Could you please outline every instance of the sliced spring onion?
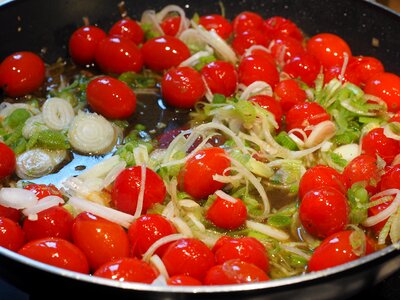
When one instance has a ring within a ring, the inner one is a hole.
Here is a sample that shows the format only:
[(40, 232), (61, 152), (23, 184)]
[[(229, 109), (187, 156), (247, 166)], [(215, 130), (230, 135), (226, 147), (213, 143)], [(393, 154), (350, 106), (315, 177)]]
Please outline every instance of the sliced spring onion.
[(333, 151), (334, 153), (339, 155), (344, 159), (348, 161), (350, 161), (362, 153), (358, 144), (353, 143), (351, 144), (343, 145), (337, 148)]
[(56, 130), (60, 130), (67, 129), (69, 125), (72, 121), (75, 115), (73, 108), (69, 102), (61, 98), (54, 97), (46, 100), (42, 107), (43, 119), (46, 125), (51, 129)]
[(142, 14), (140, 22), (142, 25), (145, 24), (149, 24), (151, 27), (151, 31), (156, 33), (158, 35), (164, 35), (162, 28), (161, 28), (157, 19), (156, 12), (153, 10), (145, 10)]
[(46, 126), (42, 114), (38, 114), (27, 119), (22, 130), (22, 135), (23, 133), (24, 138), (28, 139), (32, 137), (34, 134), (47, 129), (50, 128)]
[(134, 215), (135, 220), (137, 218), (142, 214), (143, 205), (144, 201), (144, 194), (146, 186), (146, 176), (147, 170), (146, 166), (142, 164), (140, 167), (141, 169), (141, 179), (139, 193), (137, 201), (136, 209)]
[(251, 96), (256, 95), (264, 95), (271, 96), (273, 95), (273, 91), (271, 86), (267, 83), (263, 81), (255, 81), (245, 88), (240, 96), (240, 99), (244, 100), (248, 100)]
[(164, 245), (181, 239), (186, 237), (182, 234), (178, 234), (180, 233), (176, 234), (171, 234), (163, 237), (154, 242), (148, 249), (144, 254), (142, 259), (145, 261), (149, 261), (149, 260), (154, 254), (158, 248)]
[(38, 199), (34, 192), (25, 189), (19, 188), (7, 188), (9, 187), (0, 189), (0, 203), (2, 206), (9, 207), (17, 209), (22, 209), (29, 208), (35, 206), (38, 201)]
[(189, 21), (187, 20), (185, 12), (180, 6), (171, 4), (173, 5), (168, 5), (166, 6), (160, 11), (156, 14), (156, 17), (159, 24), (161, 23), (163, 19), (171, 13), (172, 13), (176, 12), (179, 16), (180, 18), (180, 22), (177, 34), (176, 35), (178, 36), (185, 30), (189, 27)]
[(390, 189), (374, 195), (374, 197), (382, 197), (386, 195), (393, 194), (394, 191), (396, 195), (391, 204), (385, 209), (381, 211), (377, 214), (368, 218), (361, 224), (366, 227), (370, 227), (373, 226), (386, 219), (395, 213), (400, 205), (400, 191), (396, 189)]
[(35, 115), (41, 112), (35, 107), (27, 103), (13, 103), (4, 102), (0, 103), (0, 120), (3, 119), (4, 119), (11, 114), (15, 110), (20, 108), (25, 109), (29, 111), (34, 115)]
[(167, 284), (165, 278), (168, 278), (169, 276), (166, 268), (163, 262), (159, 256), (158, 255), (154, 255), (149, 259), (149, 263), (151, 263), (160, 273), (160, 274), (152, 283), (152, 285), (167, 286)]
[(285, 232), (281, 230), (275, 228), (266, 224), (264, 224), (248, 220), (246, 222), (246, 226), (251, 229), (271, 237), (280, 241), (285, 241), (289, 239), (289, 235)]
[(337, 131), (335, 123), (329, 120), (327, 120), (315, 125), (313, 129), (305, 141), (304, 145), (306, 148), (310, 148), (320, 144), (323, 142), (328, 140), (335, 135), (336, 131)]

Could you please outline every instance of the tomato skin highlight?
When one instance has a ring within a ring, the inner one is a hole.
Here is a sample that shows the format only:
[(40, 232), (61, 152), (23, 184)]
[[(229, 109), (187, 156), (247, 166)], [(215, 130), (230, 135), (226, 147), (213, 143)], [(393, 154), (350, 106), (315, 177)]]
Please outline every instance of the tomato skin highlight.
[(228, 62), (222, 61), (216, 61), (208, 64), (204, 66), (201, 70), (201, 74), (205, 80), (209, 88), (213, 94), (221, 94), (227, 97), (231, 96), (235, 92), (238, 80), (238, 76), (234, 66)]
[(172, 243), (167, 249), (162, 257), (162, 260), (170, 276), (179, 275), (188, 275), (202, 281), (207, 272), (215, 263), (214, 255), (208, 247), (204, 243), (197, 239), (193, 238), (183, 238)]
[(122, 258), (114, 261), (108, 262), (101, 266), (95, 271), (93, 275), (95, 276), (126, 282), (135, 282), (151, 284), (157, 277), (160, 273), (155, 268), (148, 263), (144, 261), (140, 260), (136, 258)]
[(134, 42), (129, 39), (121, 37), (113, 36), (108, 36), (101, 41), (98, 45), (95, 54), (95, 61), (98, 67), (105, 73), (119, 74), (130, 71), (137, 73), (141, 71), (143, 64), (143, 58), (142, 53), (140, 49)]
[(136, 111), (136, 96), (133, 90), (123, 82), (110, 76), (99, 76), (90, 81), (87, 87), (87, 99), (88, 103), (93, 110), (107, 118), (116, 119), (124, 119), (129, 117)]
[[(173, 224), (167, 219), (161, 215), (153, 214), (146, 214), (141, 216), (133, 222), (130, 226), (128, 230), (128, 235), (130, 242), (132, 255), (136, 257), (141, 258), (151, 245), (155, 242), (161, 238), (172, 234), (177, 233), (177, 231)], [(155, 253), (161, 257), (164, 253), (169, 244), (165, 244), (157, 249)]]
[(193, 157), (186, 161), (185, 165), (180, 173), (178, 177), (179, 186), (186, 192), (197, 199), (202, 199), (207, 197), (223, 187), (224, 184), (213, 179), (214, 174), (223, 175), (224, 171), (230, 166), (230, 160), (225, 156), (225, 152), (222, 148), (212, 147), (213, 148), (208, 148), (198, 151)]
[(7, 95), (11, 97), (19, 97), (33, 92), (39, 89), (43, 84), (45, 77), (45, 65), (43, 61), (39, 56), (32, 52), (24, 51), (20, 52), (16, 52), (6, 57), (0, 64), (0, 86)]
[(156, 37), (149, 40), (144, 43), (142, 49), (144, 64), (149, 68), (154, 71), (158, 72), (162, 72), (169, 69), (173, 67), (177, 67), (183, 61), (190, 57), (190, 51), (188, 47), (182, 41), (177, 38), (170, 36), (164, 36), (160, 37)]
[(376, 58), (367, 56), (353, 56), (349, 63), (348, 67), (358, 74), (359, 77), (362, 85), (365, 85), (368, 80), (376, 74), (385, 72), (384, 71), (384, 67), (381, 61)]
[(86, 212), (82, 212), (75, 219), (72, 228), (72, 235), (74, 244), (84, 253), (88, 260), (90, 268), (94, 271), (107, 262), (121, 258), (129, 257), (129, 240), (126, 232), (120, 225)]
[(313, 189), (306, 193), (302, 198), (299, 209), (299, 214), (300, 220), (307, 232), (318, 238), (324, 238), (334, 233), (345, 229), (345, 227), (349, 222), (349, 205), (345, 196), (335, 188), (328, 186)]
[(35, 194), (39, 200), (45, 197), (50, 196), (57, 196), (61, 198), (63, 198), (62, 194), (58, 188), (52, 184), (47, 184), (49, 185), (43, 184), (29, 184), (24, 187), (24, 189), (29, 190), (35, 193)]
[(15, 171), (16, 165), (16, 157), (14, 151), (4, 143), (0, 142), (0, 154), (1, 152), (0, 161), (0, 180), (5, 178), (9, 176)]
[(161, 83), (161, 88), (162, 96), (165, 102), (169, 105), (173, 107), (182, 108), (191, 108), (200, 100), (204, 97), (206, 91), (205, 86), (203, 80), (201, 76), (198, 72), (193, 69), (189, 67), (179, 67), (170, 69), (163, 77)]
[(275, 85), (279, 82), (279, 74), (277, 69), (275, 65), (270, 62), (270, 60), (262, 56), (256, 55), (250, 55), (243, 58), (240, 63), (238, 69), (239, 82), (245, 84), (247, 86), (256, 81), (263, 81), (267, 83), (274, 89)]
[(71, 36), (69, 40), (69, 53), (73, 60), (76, 64), (85, 65), (93, 63), (95, 59), (95, 54), (98, 44), (107, 36), (105, 32), (100, 28), (94, 26), (88, 25), (90, 26), (83, 26), (74, 31)]
[(16, 252), (24, 245), (25, 241), (25, 233), (17, 222), (6, 217), (0, 216), (0, 246)]
[(199, 20), (199, 24), (209, 31), (214, 30), (222, 39), (227, 40), (231, 35), (233, 31), (233, 27), (229, 21), (224, 17), (222, 15), (216, 14), (209, 14), (211, 15), (206, 15), (200, 16)]
[(160, 25), (160, 26), (163, 31), (165, 35), (170, 36), (176, 36), (177, 32), (178, 33), (181, 20), (181, 17), (179, 16), (171, 16), (173, 17), (168, 17), (163, 20)]
[(128, 39), (132, 40), (134, 43), (138, 45), (142, 43), (144, 39), (144, 32), (143, 30), (138, 23), (134, 20), (129, 18), (125, 18), (118, 21), (112, 26), (109, 32), (109, 35), (114, 36), (121, 36)]
[(85, 274), (89, 274), (89, 267), (87, 259), (82, 251), (76, 246), (70, 242), (59, 238), (50, 237), (31, 241), (25, 244), (18, 252), (20, 254), (35, 260), (51, 265), (65, 269)]
[[(141, 166), (134, 166), (124, 170), (117, 176), (112, 189), (112, 200), (116, 208), (121, 211), (131, 214), (135, 213), (137, 206), (137, 202), (139, 195), (142, 178), (141, 173)], [(163, 202), (166, 195), (166, 188), (160, 176), (149, 168), (145, 168), (146, 176), (144, 192), (144, 198), (142, 211), (143, 213), (154, 204)]]

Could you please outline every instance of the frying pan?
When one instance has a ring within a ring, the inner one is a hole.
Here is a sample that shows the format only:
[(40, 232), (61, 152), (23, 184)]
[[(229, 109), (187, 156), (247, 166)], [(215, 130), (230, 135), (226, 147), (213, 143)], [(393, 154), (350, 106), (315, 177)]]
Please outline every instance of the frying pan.
[[(391, 246), (355, 261), (329, 269), (296, 277), (244, 285), (196, 287), (164, 287), (115, 281), (84, 275), (50, 266), (24, 257), (0, 247), (0, 277), (31, 295), (37, 295), (42, 299), (50, 296), (66, 298), (79, 296), (78, 291), (83, 291), (89, 295), (101, 295), (102, 297), (146, 299), (289, 299), (345, 299), (381, 281), (400, 269), (400, 244)], [(255, 11), (266, 17), (278, 15), (291, 19), (310, 36), (320, 32), (331, 32), (342, 36), (350, 45), (355, 55), (364, 55), (378, 57), (384, 64), (387, 71), (400, 74), (400, 41), (398, 31), (400, 27), (400, 15), (371, 2), (359, 0), (256, 0), (222, 1), (206, 0), (198, 1), (174, 0), (173, 4), (183, 6), (190, 17), (196, 12), (200, 14), (220, 12), (220, 2), (224, 6), (228, 19), (245, 10)], [(80, 0), (21, 0), (19, 1), (8, 1), (0, 7), (0, 60), (14, 51), (28, 50), (41, 53), (46, 62), (53, 63), (59, 57), (67, 57), (67, 41), (73, 30), (82, 25), (82, 17), (88, 17), (91, 23), (108, 30), (120, 16), (117, 7), (119, 0), (84, 1)], [(151, 1), (127, 0), (126, 7), (130, 16), (138, 18), (145, 9), (160, 9), (171, 2), (156, 0)], [(143, 112), (140, 122), (151, 123), (163, 118), (179, 123), (180, 117), (172, 118), (173, 111), (162, 110), (158, 116), (155, 112), (161, 110), (149, 104), (147, 112)], [(49, 294), (50, 287), (57, 288), (57, 294)]]

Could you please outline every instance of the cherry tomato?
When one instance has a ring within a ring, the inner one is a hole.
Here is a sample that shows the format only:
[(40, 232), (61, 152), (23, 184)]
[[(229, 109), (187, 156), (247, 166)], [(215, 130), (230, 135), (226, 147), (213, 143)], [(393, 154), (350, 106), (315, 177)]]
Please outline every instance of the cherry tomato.
[(101, 265), (111, 261), (129, 256), (129, 240), (126, 232), (120, 225), (86, 212), (78, 214), (73, 223), (72, 230), (73, 243), (84, 253), (88, 260), (90, 268), (94, 270), (98, 269)]
[(179, 275), (188, 275), (202, 281), (206, 273), (215, 263), (214, 255), (208, 247), (201, 241), (194, 238), (183, 238), (172, 243), (167, 249), (162, 258), (162, 260), (170, 276)]
[(161, 83), (161, 90), (163, 98), (168, 105), (179, 108), (191, 108), (200, 100), (204, 97), (206, 91), (204, 83), (200, 73), (189, 67), (179, 67), (170, 69), (163, 77)]
[(245, 203), (240, 199), (236, 199), (236, 202), (233, 203), (232, 201), (224, 199), (218, 196), (217, 197), (210, 207), (208, 209), (206, 213), (206, 218), (212, 222), (216, 226), (224, 229), (231, 230), (236, 229), (243, 225), (247, 218), (247, 209)]
[[(317, 271), (340, 265), (354, 260), (360, 257), (354, 250), (350, 237), (354, 232), (350, 230), (346, 230), (335, 233), (324, 239), (320, 245), (316, 248), (308, 263), (308, 271)], [(367, 239), (366, 248), (366, 254), (372, 253), (373, 249), (369, 241)]]
[(391, 164), (394, 159), (396, 155), (400, 153), (400, 144), (397, 140), (387, 137), (384, 133), (384, 128), (376, 128), (371, 130), (366, 134), (362, 137), (361, 141), (362, 147), (362, 152), (369, 155), (373, 156), (378, 155), (389, 165)]
[(378, 73), (369, 78), (364, 88), (364, 92), (378, 97), (382, 99), (386, 103), (388, 107), (388, 111), (393, 112), (397, 112), (400, 108), (400, 77), (394, 74), (385, 72), (383, 73)]
[(306, 92), (302, 89), (297, 81), (293, 79), (288, 79), (279, 82), (276, 86), (274, 91), (276, 99), (280, 102), (281, 109), (286, 112), (295, 105), (305, 102), (307, 98)]
[(98, 45), (107, 35), (103, 30), (95, 26), (88, 25), (81, 27), (74, 31), (69, 40), (69, 52), (74, 62), (81, 65), (85, 65), (93, 63), (95, 59), (95, 53)]
[(330, 116), (322, 106), (315, 102), (304, 102), (294, 106), (287, 112), (286, 117), (286, 128), (288, 131), (297, 128), (304, 130), (308, 136), (312, 130), (306, 129), (310, 126), (316, 125), (324, 121), (330, 120)]
[(22, 216), (22, 214), (20, 210), (14, 208), (8, 207), (6, 207), (2, 205), (0, 205), (0, 217), (5, 217), (12, 220), (16, 222), (19, 222)]
[(302, 197), (299, 209), (299, 215), (301, 223), (307, 232), (318, 238), (324, 238), (334, 233), (345, 229), (345, 227), (349, 222), (349, 207), (346, 196), (334, 187), (326, 186), (318, 187), (309, 191)]
[(135, 282), (151, 284), (158, 276), (159, 274), (158, 270), (147, 262), (134, 258), (123, 258), (108, 262), (98, 268), (93, 275), (95, 276), (126, 282)]
[(213, 94), (221, 94), (227, 97), (231, 96), (235, 92), (238, 80), (238, 76), (234, 66), (230, 63), (223, 61), (215, 61), (207, 64), (201, 70), (201, 74), (206, 82), (209, 88)]
[(231, 35), (233, 30), (233, 26), (231, 24), (226, 18), (221, 15), (217, 14), (212, 14), (208, 15), (200, 16), (199, 20), (199, 24), (209, 31), (214, 30), (222, 39), (227, 40)]
[(314, 82), (320, 72), (321, 66), (320, 62), (312, 55), (307, 53), (302, 54), (294, 57), (288, 61), (286, 63), (283, 68), (283, 72), (284, 72), (291, 76), (291, 78), (299, 79), (308, 85), (308, 86), (312, 87), (316, 84)]
[(102, 76), (92, 79), (88, 84), (86, 93), (87, 95), (87, 102), (94, 111), (108, 118), (115, 119), (122, 119), (130, 117), (136, 111), (136, 96), (133, 90), (125, 83), (115, 78), (108, 76)]
[(179, 16), (172, 16), (164, 19), (160, 24), (160, 26), (163, 31), (165, 35), (170, 36), (176, 36), (179, 30), (181, 19), (181, 17)]
[(265, 35), (262, 31), (251, 29), (253, 30), (248, 30), (237, 34), (233, 40), (231, 45), (233, 49), (237, 55), (243, 55), (247, 49), (254, 45), (258, 45), (266, 47), (269, 45), (269, 42)]
[(198, 151), (194, 156), (187, 160), (178, 177), (180, 187), (186, 192), (197, 199), (205, 198), (222, 188), (224, 184), (213, 179), (213, 175), (223, 175), (225, 170), (230, 166), (230, 160), (225, 155), (225, 151), (221, 148), (213, 147)]
[(324, 68), (328, 68), (337, 65), (342, 66), (344, 61), (344, 53), (348, 53), (347, 54), (350, 59), (352, 57), (351, 50), (348, 44), (342, 38), (337, 35), (329, 33), (321, 33), (314, 36), (309, 39), (306, 46), (308, 52), (316, 57), (320, 62)]
[(265, 95), (256, 95), (251, 97), (247, 100), (256, 103), (261, 107), (270, 112), (274, 115), (276, 121), (280, 128), (282, 121), (283, 113), (282, 108), (280, 103), (272, 97)]
[(29, 184), (24, 187), (24, 189), (29, 190), (35, 193), (35, 194), (39, 200), (45, 197), (50, 196), (57, 196), (61, 198), (63, 197), (62, 193), (60, 191), (57, 187), (52, 184)]
[(197, 279), (190, 276), (184, 275), (174, 275), (176, 276), (172, 276), (167, 279), (167, 283), (168, 285), (179, 286), (199, 286), (203, 284)]
[(204, 285), (216, 285), (239, 284), (257, 282), (267, 281), (270, 279), (265, 272), (253, 264), (236, 259), (227, 261), (220, 265), (217, 265), (211, 268), (207, 273), (204, 280)]
[(39, 89), (43, 83), (45, 78), (45, 65), (42, 59), (37, 55), (31, 52), (24, 51), (14, 53), (5, 58), (0, 65), (0, 86), (7, 95), (11, 97), (19, 97), (33, 92)]
[(25, 235), (23, 231), (18, 223), (6, 217), (0, 216), (0, 246), (8, 249), (13, 251), (17, 251), (24, 245), (25, 241)]
[(95, 54), (95, 61), (98, 66), (103, 72), (108, 73), (119, 74), (130, 71), (134, 72), (138, 72), (142, 69), (143, 63), (143, 58), (141, 50), (138, 47), (132, 40), (126, 38), (114, 36), (108, 36), (101, 41), (98, 45)]
[(244, 11), (239, 14), (234, 18), (232, 23), (233, 29), (233, 31), (237, 34), (239, 34), (245, 31), (253, 29), (257, 30), (261, 30), (263, 26), (263, 19), (259, 14), (249, 11)]
[[(151, 245), (161, 238), (172, 234), (177, 233), (177, 231), (173, 224), (167, 219), (161, 215), (153, 214), (146, 214), (141, 216), (133, 222), (130, 226), (128, 230), (128, 236), (130, 241), (131, 249), (131, 254), (136, 257), (141, 258)], [(161, 257), (165, 251), (169, 244), (165, 244), (157, 249), (155, 253)]]
[(222, 264), (227, 261), (234, 259), (238, 259), (255, 265), (265, 272), (268, 272), (269, 268), (269, 260), (267, 252), (263, 244), (253, 237), (249, 237), (233, 238), (225, 236), (219, 239), (212, 249), (215, 255), (216, 263), (218, 264)]
[(381, 177), (380, 186), (380, 190), (383, 191), (389, 189), (395, 188), (396, 189), (400, 189), (400, 164), (396, 164), (388, 169)]
[[(390, 206), (393, 201), (395, 197), (394, 195), (391, 195), (389, 199), (386, 201), (382, 203), (368, 208), (368, 215), (369, 217), (374, 216), (378, 214)], [(382, 229), (385, 225), (389, 217), (386, 218), (373, 226), (367, 227), (369, 228), (378, 235)], [(383, 197), (381, 197), (374, 195), (370, 198), (370, 202), (376, 201), (381, 199)]]
[(177, 38), (170, 36), (162, 36), (153, 38), (144, 43), (142, 49), (144, 64), (149, 68), (154, 71), (159, 72), (169, 69), (172, 67), (176, 67), (185, 60), (191, 56), (190, 51), (188, 47), (182, 41)]
[(31, 240), (49, 237), (56, 237), (61, 238), (67, 240), (72, 240), (72, 229), (73, 217), (64, 207), (60, 206), (54, 206), (38, 213), (37, 216), (38, 216), (37, 220), (29, 220), (28, 218), (24, 219), (22, 227), (25, 233), (26, 238), (29, 242)]
[(303, 39), (303, 35), (301, 31), (295, 23), (288, 19), (279, 16), (275, 16), (265, 20), (263, 24), (263, 30), (267, 36), (269, 36), (271, 40), (281, 37), (286, 36), (293, 38), (301, 42)]
[[(250, 55), (255, 56), (259, 56), (263, 57), (269, 61), (272, 65), (276, 65), (275, 59), (270, 52), (266, 52), (269, 51), (264, 49), (258, 48), (254, 48), (250, 50), (252, 51), (246, 51), (244, 54), (244, 56), (248, 56)], [(249, 50), (248, 48), (247, 50)]]
[[(116, 208), (121, 211), (131, 214), (134, 214), (137, 208), (138, 200), (140, 191), (140, 187), (142, 183), (142, 166), (135, 166), (123, 170), (116, 178), (112, 191), (112, 200)], [(153, 204), (163, 202), (166, 195), (166, 188), (163, 181), (159, 175), (147, 167), (145, 171), (144, 194), (142, 212), (146, 212)]]
[(346, 189), (343, 176), (337, 171), (331, 167), (323, 165), (318, 165), (307, 169), (307, 170), (302, 177), (299, 183), (299, 198), (302, 199), (305, 194), (311, 190), (320, 187), (330, 186), (337, 189), (339, 191), (344, 194), (346, 193)]
[(365, 85), (368, 80), (373, 76), (376, 74), (384, 72), (384, 67), (382, 63), (377, 58), (365, 56), (353, 56), (350, 61), (348, 67), (348, 69), (352, 70), (355, 73), (357, 73), (362, 85)]
[(324, 83), (326, 84), (330, 82), (331, 80), (335, 78), (342, 82), (349, 82), (359, 86), (361, 85), (361, 79), (359, 75), (359, 72), (354, 68), (347, 67), (342, 78), (341, 74), (342, 72), (342, 67), (340, 66), (334, 66), (332, 67), (326, 68), (324, 71)]
[(263, 81), (267, 83), (274, 89), (275, 85), (279, 82), (279, 74), (277, 69), (275, 65), (270, 62), (267, 58), (257, 55), (250, 55), (243, 58), (240, 63), (238, 68), (239, 82), (245, 84), (247, 86), (256, 81)]
[(125, 18), (118, 21), (112, 26), (109, 32), (110, 37), (111, 36), (121, 36), (128, 39), (132, 40), (134, 43), (138, 45), (142, 43), (144, 39), (144, 32), (143, 30), (138, 23), (134, 20), (129, 18)]
[(34, 240), (27, 243), (18, 251), (19, 254), (44, 263), (65, 269), (81, 273), (88, 274), (89, 270), (88, 260), (79, 248), (70, 242), (59, 238), (50, 237), (37, 240)]
[(10, 148), (5, 144), (1, 142), (0, 143), (0, 154), (1, 152), (0, 159), (0, 180), (1, 180), (11, 175), (14, 171), (16, 167), (16, 158), (15, 154), (11, 148)]
[(371, 194), (375, 194), (378, 190), (378, 185), (380, 181), (380, 170), (378, 169), (377, 160), (376, 156), (372, 156), (367, 154), (361, 154), (350, 161), (348, 165), (344, 168), (343, 175), (345, 182), (347, 188), (351, 188), (354, 183), (360, 182), (364, 182), (366, 186), (367, 191)]
[(288, 61), (292, 58), (297, 57), (305, 52), (301, 43), (297, 40), (293, 38), (288, 36), (284, 36), (273, 40), (271, 44), (271, 52), (276, 61), (281, 65)]

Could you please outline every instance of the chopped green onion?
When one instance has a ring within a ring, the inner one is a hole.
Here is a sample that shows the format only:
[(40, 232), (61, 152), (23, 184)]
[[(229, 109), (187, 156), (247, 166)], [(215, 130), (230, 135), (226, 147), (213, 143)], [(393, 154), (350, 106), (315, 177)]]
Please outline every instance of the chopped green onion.
[(286, 131), (281, 131), (275, 138), (276, 142), (282, 146), (290, 150), (294, 151), (299, 150), (298, 146), (297, 145), (289, 136)]
[(25, 122), (31, 115), (28, 110), (21, 108), (17, 108), (19, 109), (14, 110), (11, 114), (4, 119), (3, 124), (13, 129), (20, 125), (25, 123)]

